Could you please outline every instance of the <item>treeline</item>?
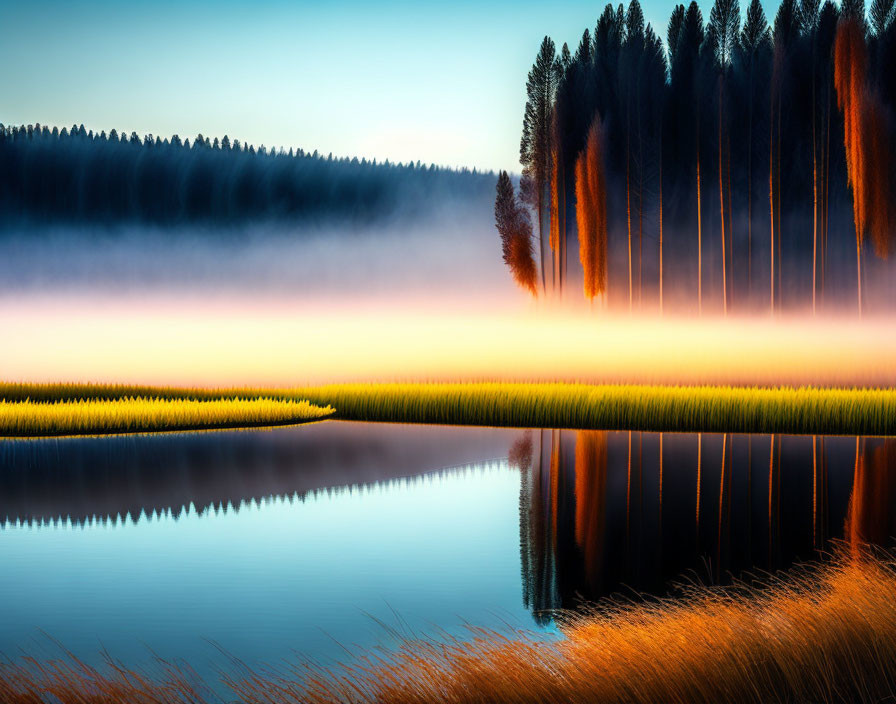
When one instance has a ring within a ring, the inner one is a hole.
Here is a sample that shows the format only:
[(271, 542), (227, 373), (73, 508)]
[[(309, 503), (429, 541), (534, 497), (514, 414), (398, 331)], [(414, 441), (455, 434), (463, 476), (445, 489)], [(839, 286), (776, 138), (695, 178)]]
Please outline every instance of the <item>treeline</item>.
[[(696, 2), (673, 8), (664, 41), (645, 20), (638, 0), (631, 0), (628, 7), (607, 5), (592, 33), (586, 29), (574, 54), (565, 43), (559, 52), (546, 36), (528, 77), (521, 146), (522, 177), (518, 195), (499, 189), (500, 210), (531, 209), (536, 217), (537, 288), (525, 280), (525, 288), (561, 296), (569, 285), (570, 249), (578, 246), (585, 297), (606, 302), (608, 295), (629, 310), (647, 304), (663, 309), (664, 290), (685, 290), (696, 308), (727, 310), (740, 304), (778, 309), (784, 293), (797, 291), (814, 310), (824, 297), (827, 280), (835, 270), (842, 281), (852, 246), (852, 286), (861, 312), (864, 266), (869, 254), (887, 258), (896, 233), (896, 121), (896, 29), (894, 0), (874, 0), (867, 15), (863, 0), (845, 0), (840, 7), (827, 0), (783, 0), (771, 26), (759, 0), (751, 0), (742, 21), (738, 0), (715, 0), (707, 22)], [(518, 238), (533, 235), (516, 217)]]
[(83, 125), (60, 129), (40, 125), (12, 127), (0, 125), (0, 217), (41, 221), (106, 222), (129, 222), (165, 225), (179, 223), (230, 223), (251, 220), (341, 219), (369, 221), (394, 215), (426, 213), (451, 198), (486, 200), (494, 177), (490, 174), (415, 164), (400, 164), (327, 156), (292, 149), (285, 151), (252, 146), (227, 137), (211, 139), (198, 134), (193, 140), (144, 136), (88, 131)]

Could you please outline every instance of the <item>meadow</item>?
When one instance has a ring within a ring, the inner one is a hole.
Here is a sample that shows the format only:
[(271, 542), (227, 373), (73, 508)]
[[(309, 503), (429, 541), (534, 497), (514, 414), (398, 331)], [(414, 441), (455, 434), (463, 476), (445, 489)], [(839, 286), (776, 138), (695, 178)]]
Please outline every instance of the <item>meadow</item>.
[(143, 396), (125, 396), (120, 398), (106, 399), (0, 400), (0, 436), (10, 437), (103, 434), (244, 427), (290, 424), (322, 419), (332, 414), (333, 408), (316, 406), (306, 401), (263, 398), (239, 398), (194, 400), (182, 398), (151, 398)]
[[(484, 702), (666, 702), (673, 704), (724, 702), (875, 702), (893, 699), (896, 685), (896, 565), (891, 554), (839, 553), (835, 558), (748, 586), (742, 583), (727, 588), (685, 585), (676, 597), (636, 603), (606, 600), (578, 614), (558, 614), (561, 637), (548, 639), (525, 631), (505, 635), (473, 628), (468, 639), (444, 638), (409, 640), (391, 654), (362, 653), (350, 664), (328, 668), (303, 662), (277, 669), (253, 669), (238, 661), (221, 674), (224, 686), (241, 702), (379, 703), (398, 704), (439, 701), (460, 704)], [(24, 657), (0, 662), (0, 697), (10, 704), (30, 704), (51, 697), (68, 702), (210, 702), (219, 700), (189, 666), (159, 660), (157, 673), (134, 672), (108, 658), (105, 667), (92, 667), (64, 652), (57, 660), (41, 661)]]
[[(7, 402), (7, 414), (32, 413), (38, 402), (97, 400), (120, 401), (123, 409), (132, 398), (201, 401), (258, 399), (302, 400), (335, 409), (330, 418), (359, 421), (646, 431), (877, 435), (896, 435), (896, 389), (850, 388), (622, 385), (497, 382), (493, 383), (364, 383), (282, 388), (240, 388), (220, 389), (88, 384), (48, 384), (0, 383), (0, 400)], [(42, 429), (37, 421), (22, 424), (36, 434)], [(276, 418), (274, 400), (268, 418)], [(14, 405), (30, 399), (32, 406)]]

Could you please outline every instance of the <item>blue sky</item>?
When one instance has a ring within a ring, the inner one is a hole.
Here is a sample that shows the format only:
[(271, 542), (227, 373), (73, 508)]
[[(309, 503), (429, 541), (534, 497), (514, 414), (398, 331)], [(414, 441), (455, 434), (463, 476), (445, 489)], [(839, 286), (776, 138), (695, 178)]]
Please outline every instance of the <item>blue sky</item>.
[[(560, 47), (567, 40), (574, 51), (585, 27), (592, 28), (604, 4), (597, 2), (440, 2), (384, 0), (377, 4), (339, 0), (325, 4), (192, 0), (152, 2), (31, 2), (7, 5), (0, 27), (0, 123), (85, 124), (87, 128), (158, 134), (228, 136), (253, 143), (402, 161), (410, 160), (493, 169), (518, 169), (518, 146), (526, 76), (542, 37), (549, 33)], [(644, 0), (646, 17), (663, 36), (673, 0)]]

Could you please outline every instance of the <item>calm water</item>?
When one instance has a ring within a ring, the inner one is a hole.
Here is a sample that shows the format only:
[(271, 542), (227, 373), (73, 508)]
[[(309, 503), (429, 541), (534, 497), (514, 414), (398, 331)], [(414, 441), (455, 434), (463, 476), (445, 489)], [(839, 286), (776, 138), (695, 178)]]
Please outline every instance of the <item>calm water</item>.
[(133, 666), (150, 662), (150, 650), (166, 658), (186, 658), (204, 675), (223, 662), (216, 646), (250, 663), (279, 663), (299, 653), (321, 660), (346, 659), (345, 646), (393, 645), (402, 634), (463, 633), (464, 624), (551, 630), (550, 610), (615, 592), (667, 593), (682, 573), (717, 582), (751, 569), (776, 569), (814, 556), (836, 539), (887, 544), (896, 531), (896, 441), (877, 439), (664, 434), (438, 427), (327, 422), (303, 427), (262, 431), (135, 437), (0, 442), (0, 624), (0, 652), (56, 653), (45, 633), (92, 662), (102, 647)]

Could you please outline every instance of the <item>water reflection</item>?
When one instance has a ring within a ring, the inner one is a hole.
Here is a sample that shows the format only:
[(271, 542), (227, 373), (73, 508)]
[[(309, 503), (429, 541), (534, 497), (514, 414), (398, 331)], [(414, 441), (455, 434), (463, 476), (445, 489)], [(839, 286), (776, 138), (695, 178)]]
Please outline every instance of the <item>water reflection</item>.
[(73, 523), (161, 514), (179, 515), (192, 504), (201, 512), (208, 508), (225, 509), (271, 497), (297, 497), (334, 488), (369, 485), (504, 458), (509, 440), (520, 435), (520, 431), (472, 428), (331, 422), (265, 431), (171, 434), (161, 435), (0, 441), (0, 523), (39, 523), (70, 519)]
[[(407, 559), (411, 542), (422, 556), (435, 550), (434, 542), (419, 539), (426, 528), (447, 555), (439, 581), (455, 580), (459, 603), (488, 609), (483, 590), (492, 576), (484, 567), (473, 576), (474, 554), (484, 545), (511, 540), (501, 551), (513, 579), (502, 573), (501, 602), (528, 609), (539, 624), (549, 623), (551, 610), (614, 593), (668, 593), (671, 582), (690, 572), (705, 581), (722, 582), (751, 570), (775, 570), (815, 556), (838, 539), (855, 548), (866, 542), (885, 545), (896, 532), (896, 440), (874, 438), (535, 430), (326, 422), (321, 424), (264, 431), (122, 437), (0, 441), (0, 519), (7, 547), (16, 541), (29, 545), (22, 555), (47, 569), (19, 579), (21, 589), (35, 591), (31, 580), (52, 573), (60, 544), (92, 556), (101, 554), (102, 531), (85, 531), (81, 540), (61, 535), (13, 535), (10, 525), (55, 523), (84, 525), (143, 516), (215, 515), (250, 505), (260, 524), (279, 532), (284, 521), (314, 519), (314, 525), (335, 521), (346, 544), (332, 553), (345, 556), (338, 568), (346, 580), (379, 575), (383, 600), (415, 590), (414, 599), (428, 600), (429, 591), (411, 589), (419, 576), (403, 571), (381, 575), (387, 561)], [(385, 538), (363, 554), (355, 550), (372, 530), (355, 513), (339, 519), (329, 514), (340, 501), (299, 508), (290, 504), (320, 492), (339, 494), (355, 486), (383, 488), (366, 506), (372, 521), (404, 521), (413, 527)], [(496, 479), (449, 472), (454, 494), (426, 495), (432, 504), (424, 511), (403, 489), (425, 494), (418, 478), (466, 465), (499, 469)], [(163, 521), (133, 535), (153, 542), (169, 561), (184, 537), (204, 529), (195, 521)], [(242, 532), (243, 520), (220, 521), (249, 546), (261, 576), (277, 569), (264, 558), (278, 540)], [(458, 526), (473, 526), (472, 504), (483, 504), (475, 519), (489, 524), (474, 533)], [(481, 493), (497, 481), (511, 483), (501, 495)], [(109, 574), (87, 570), (83, 579), (102, 581)], [(232, 601), (235, 609), (254, 594), (249, 590)], [(349, 604), (367, 596), (360, 582)], [(374, 507), (385, 501), (391, 506), (384, 514)], [(450, 616), (433, 607), (432, 619)], [(510, 500), (510, 515), (496, 509)], [(436, 507), (449, 517), (432, 518)], [(468, 614), (459, 606), (450, 617)], [(316, 566), (301, 562), (299, 572)], [(299, 588), (309, 599), (315, 590)]]
[(814, 557), (838, 538), (853, 546), (866, 542), (887, 546), (896, 532), (896, 469), (896, 440), (875, 438), (576, 431), (534, 430), (521, 484), (521, 552), (525, 602), (542, 623), (550, 619), (549, 609), (576, 607), (579, 602), (618, 592), (667, 593), (672, 580), (689, 573), (709, 582), (724, 582), (749, 571), (778, 569)]

